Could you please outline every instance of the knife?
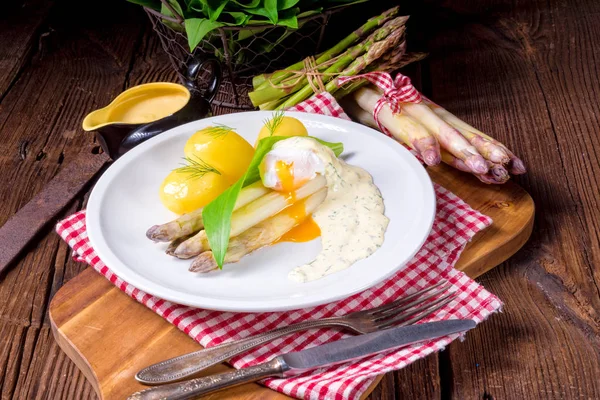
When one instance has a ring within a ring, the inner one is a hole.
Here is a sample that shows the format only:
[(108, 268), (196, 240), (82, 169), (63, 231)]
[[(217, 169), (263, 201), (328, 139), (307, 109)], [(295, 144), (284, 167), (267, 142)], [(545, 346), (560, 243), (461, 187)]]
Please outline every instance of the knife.
[(447, 320), (388, 329), (382, 331), (351, 337), (298, 352), (289, 353), (278, 356), (268, 362), (230, 372), (150, 388), (132, 394), (128, 400), (153, 400), (158, 399), (185, 400), (194, 398), (233, 386), (256, 381), (269, 377), (285, 377), (297, 375), (318, 368), (327, 367), (377, 354), (381, 352), (393, 350), (404, 346), (469, 330), (475, 327), (476, 323), (471, 320)]
[(57, 175), (37, 194), (22, 208), (7, 221), (0, 229), (0, 280), (4, 270), (13, 262), (22, 251), (37, 235), (47, 223), (55, 218), (61, 211), (67, 207), (70, 203), (111, 160), (105, 153), (93, 154), (90, 148), (86, 148), (70, 163), (59, 171)]

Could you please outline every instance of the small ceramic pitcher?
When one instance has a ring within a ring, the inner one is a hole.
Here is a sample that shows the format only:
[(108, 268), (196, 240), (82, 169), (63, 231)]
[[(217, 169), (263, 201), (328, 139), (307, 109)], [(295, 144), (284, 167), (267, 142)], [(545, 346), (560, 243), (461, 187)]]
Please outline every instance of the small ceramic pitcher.
[[(92, 112), (86, 116), (82, 124), (85, 131), (94, 131), (99, 142), (103, 149), (112, 159), (116, 159), (138, 144), (174, 127), (212, 115), (210, 104), (216, 93), (221, 81), (222, 74), (219, 62), (213, 59), (201, 61), (194, 59), (186, 68), (184, 85), (167, 82), (158, 82), (139, 85), (126, 90), (118, 96), (107, 106)], [(211, 75), (208, 81), (208, 87), (203, 97), (197, 86), (197, 77), (203, 66), (211, 66)]]

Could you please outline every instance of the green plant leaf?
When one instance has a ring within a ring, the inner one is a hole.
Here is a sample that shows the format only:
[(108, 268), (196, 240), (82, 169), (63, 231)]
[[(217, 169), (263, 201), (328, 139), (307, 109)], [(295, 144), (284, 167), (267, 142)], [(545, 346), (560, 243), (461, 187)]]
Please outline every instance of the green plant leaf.
[[(259, 166), (263, 158), (272, 148), (274, 144), (290, 137), (274, 136), (262, 138), (259, 142), (254, 155), (246, 172), (237, 182), (225, 191), (205, 207), (202, 212), (204, 227), (214, 257), (219, 267), (222, 269), (229, 242), (229, 238), (231, 227), (231, 220), (235, 204), (242, 188), (260, 180)], [(318, 142), (332, 149), (337, 157), (343, 152), (343, 143), (329, 143), (313, 137)]]
[(208, 15), (210, 20), (214, 22), (215, 21), (216, 21), (221, 14), (226, 5), (229, 3), (229, 0), (214, 0), (210, 1), (207, 1), (208, 9)]
[(344, 147), (343, 143), (339, 142), (327, 142), (315, 137), (310, 137), (315, 140), (321, 144), (330, 148), (334, 153), (336, 157), (338, 157), (343, 153)]
[[(267, 13), (265, 9), (262, 7), (255, 7), (257, 8), (247, 9), (246, 8), (245, 12), (255, 15), (263, 16), (264, 17), (268, 19), (269, 18)], [(264, 22), (268, 23), (271, 21), (266, 21)]]
[(188, 10), (194, 10), (194, 11), (202, 13), (202, 16), (207, 17), (208, 17), (209, 14), (208, 9), (208, 5), (204, 2), (200, 0), (191, 0), (188, 4)]
[[(288, 27), (294, 29), (298, 29), (298, 22), (297, 15), (300, 8), (292, 8), (294, 9), (285, 10), (280, 13), (279, 20), (277, 24), (279, 26), (283, 26)], [(279, 43), (286, 38), (282, 38), (276, 42)], [(286, 33), (290, 34), (292, 32), (287, 30)]]
[(277, 0), (264, 0), (264, 9), (267, 17), (274, 25), (278, 23), (278, 15)]
[[(243, 29), (238, 32), (238, 41), (241, 41), (260, 33), (266, 30), (268, 28), (246, 28), (248, 29)], [(249, 25), (253, 22), (249, 20), (248, 25)], [(268, 23), (268, 21), (264, 21), (263, 23)]]
[(280, 12), (282, 10), (286, 10), (295, 6), (299, 1), (300, 0), (278, 0), (277, 3), (277, 8)]
[(271, 24), (276, 25), (278, 21), (277, 0), (264, 0), (264, 4), (254, 8), (247, 8), (245, 11), (250, 14), (262, 16), (268, 19)]
[[(183, 17), (184, 15), (183, 11), (179, 3), (175, 0), (168, 0), (169, 5), (171, 5), (171, 6), (180, 17)], [(161, 2), (161, 9), (160, 11), (163, 15), (171, 17), (175, 17), (174, 15), (165, 4)]]
[(161, 4), (160, 0), (127, 0), (128, 2), (136, 4), (153, 9), (159, 12), (161, 8)]
[(211, 31), (219, 27), (223, 26), (223, 23), (215, 21), (211, 21), (205, 18), (191, 18), (185, 20), (185, 27), (189, 46), (191, 51), (193, 51), (203, 38)]
[[(162, 23), (172, 29), (178, 32), (182, 32), (183, 28), (181, 24), (162, 19)], [(169, 0), (169, 3), (174, 10), (181, 16), (185, 15), (184, 14), (182, 9), (178, 2), (174, 0)], [(165, 4), (161, 2), (160, 13), (166, 16), (171, 17), (175, 17), (173, 13), (167, 8)]]
[(250, 20), (251, 16), (244, 13), (245, 12), (226, 11), (222, 13), (225, 14), (229, 15), (233, 18), (234, 22), (235, 23), (226, 23), (227, 25), (240, 26), (246, 25), (246, 23)]
[(323, 9), (322, 7), (316, 9), (303, 12), (297, 15), (297, 18), (301, 18), (318, 14), (322, 13)]
[(261, 0), (251, 0), (244, 2), (245, 1), (236, 0), (232, 0), (232, 2), (243, 8), (253, 8), (257, 7), (260, 3)]

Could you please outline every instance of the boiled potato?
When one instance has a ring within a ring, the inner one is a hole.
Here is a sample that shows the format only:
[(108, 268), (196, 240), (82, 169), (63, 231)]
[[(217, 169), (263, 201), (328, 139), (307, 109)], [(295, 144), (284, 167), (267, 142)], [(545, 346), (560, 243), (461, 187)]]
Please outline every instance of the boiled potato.
[(186, 172), (176, 169), (171, 172), (165, 179), (160, 188), (160, 200), (169, 210), (177, 214), (184, 214), (205, 206), (224, 191), (230, 186), (230, 181), (223, 175), (216, 172), (208, 172), (200, 176), (190, 172)]
[(286, 137), (299, 136), (309, 136), (306, 128), (298, 119), (280, 114), (277, 114), (267, 122), (260, 131), (255, 146), (256, 146), (261, 139), (272, 136), (282, 136)]
[(243, 138), (230, 128), (220, 125), (206, 128), (197, 132), (189, 138), (184, 147), (184, 153), (186, 157), (191, 158), (196, 157), (220, 171), (226, 180), (231, 184), (235, 183), (246, 171), (254, 154), (254, 148)]

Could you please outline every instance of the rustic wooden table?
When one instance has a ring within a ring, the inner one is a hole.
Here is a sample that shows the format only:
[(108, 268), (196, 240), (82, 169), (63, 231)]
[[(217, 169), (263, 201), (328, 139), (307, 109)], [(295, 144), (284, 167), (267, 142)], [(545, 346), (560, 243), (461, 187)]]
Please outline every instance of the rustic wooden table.
[[(413, 14), (411, 37), (432, 55), (411, 73), (426, 95), (510, 145), (528, 164), (530, 173), (516, 180), (531, 193), (537, 204), (536, 227), (529, 243), (509, 261), (478, 279), (505, 302), (505, 310), (470, 333), (465, 343), (454, 343), (445, 351), (385, 377), (370, 399), (477, 399), (522, 399), (527, 398), (600, 399), (600, 223), (600, 135), (600, 3), (595, 0), (487, 0), (431, 0), (407, 4), (404, 12)], [(176, 79), (143, 13), (135, 6), (119, 1), (95, 3), (93, 11), (83, 10), (81, 1), (10, 0), (0, 15), (0, 226), (93, 139), (79, 128), (85, 113), (105, 104), (125, 88), (142, 82)], [(33, 399), (42, 398), (89, 399), (96, 397), (84, 377), (54, 343), (47, 317), (48, 303), (58, 288), (86, 267), (71, 260), (68, 248), (49, 227), (0, 281), (0, 391), (3, 398)], [(85, 196), (80, 197), (67, 213), (84, 207)]]

